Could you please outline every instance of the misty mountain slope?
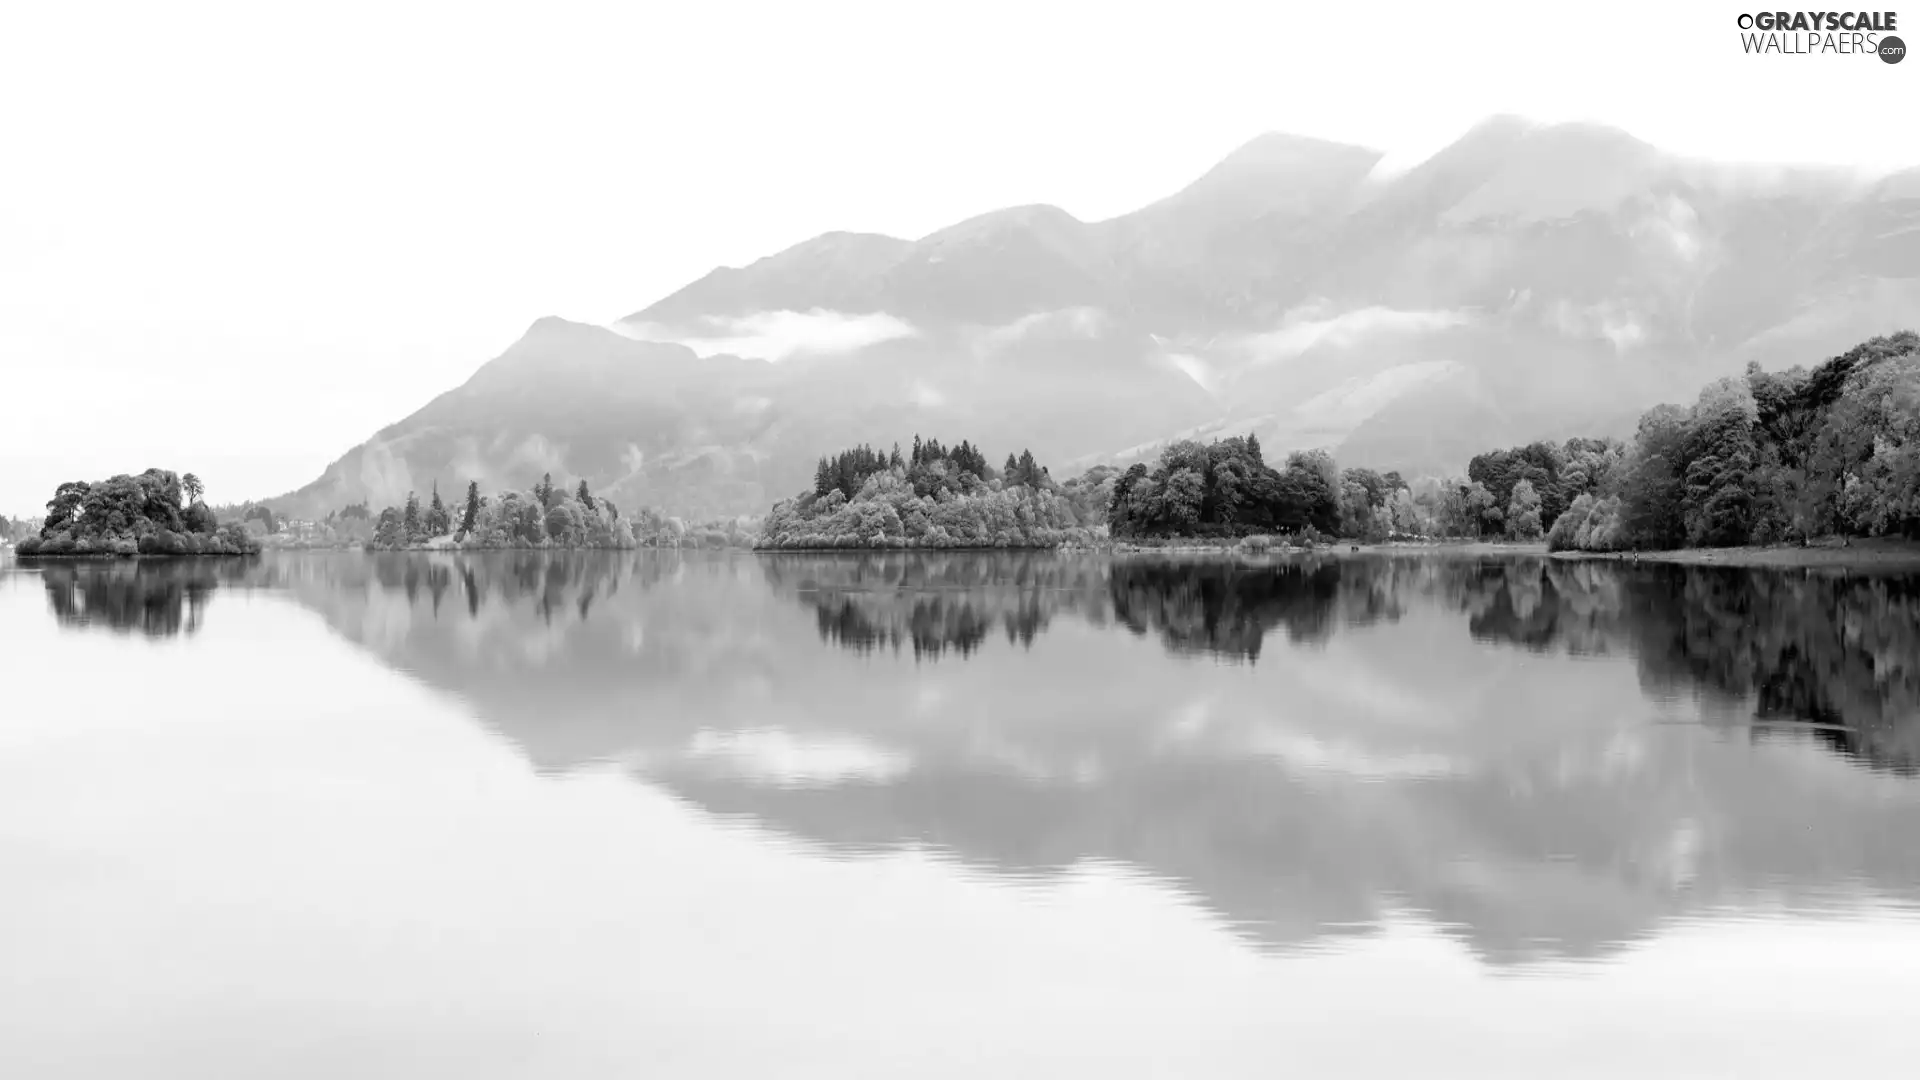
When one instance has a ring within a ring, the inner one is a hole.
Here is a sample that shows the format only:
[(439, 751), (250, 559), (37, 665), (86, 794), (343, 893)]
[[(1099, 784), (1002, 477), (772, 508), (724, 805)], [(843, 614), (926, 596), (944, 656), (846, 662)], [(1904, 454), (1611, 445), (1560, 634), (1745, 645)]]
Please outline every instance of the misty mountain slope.
[(622, 321), (632, 323), (688, 324), (708, 316), (748, 315), (761, 310), (810, 310), (816, 308), (846, 311), (866, 310), (879, 300), (872, 287), (878, 276), (905, 256), (911, 243), (875, 234), (837, 232), (825, 234), (759, 260), (745, 268), (720, 268)]
[(1611, 128), (1494, 117), (1412, 168), (1394, 168), (1372, 149), (1285, 135), (1258, 136), (1181, 190), (1129, 214), (1093, 223), (1041, 204), (988, 212), (915, 240), (830, 232), (739, 268), (720, 268), (604, 330), (546, 319), (469, 381), (346, 454), (319, 480), (284, 500), (289, 509), (317, 514), (349, 501), (393, 502), (429, 487), (527, 485), (545, 472), (681, 514), (754, 513), (809, 484), (815, 458), (851, 444), (908, 442), (915, 433), (980, 444), (992, 460), (1027, 447), (1055, 470), (1152, 454), (1171, 437), (1257, 431), (1269, 453), (1325, 445), (1347, 462), (1417, 474), (1460, 470), (1474, 452), (1533, 438), (1622, 433), (1648, 405), (1691, 398), (1703, 383), (1757, 361), (1770, 368), (1815, 363), (1868, 337), (1920, 324), (1920, 169), (1872, 179), (1835, 169), (1709, 163), (1678, 157)]
[(467, 481), (476, 479), (485, 490), (529, 487), (548, 472), (565, 479), (584, 477), (615, 499), (652, 493), (652, 478), (666, 471), (701, 475), (710, 484), (739, 487), (730, 497), (759, 499), (759, 464), (753, 442), (775, 420), (763, 391), (773, 381), (772, 365), (730, 357), (701, 358), (683, 346), (634, 341), (600, 328), (548, 318), (535, 323), (521, 339), (459, 387), (384, 430), (328, 467), (320, 479), (287, 498), (292, 505), (315, 512), (368, 498), (376, 505), (398, 502), (411, 490), (425, 494), (436, 481), (445, 497), (461, 494)]

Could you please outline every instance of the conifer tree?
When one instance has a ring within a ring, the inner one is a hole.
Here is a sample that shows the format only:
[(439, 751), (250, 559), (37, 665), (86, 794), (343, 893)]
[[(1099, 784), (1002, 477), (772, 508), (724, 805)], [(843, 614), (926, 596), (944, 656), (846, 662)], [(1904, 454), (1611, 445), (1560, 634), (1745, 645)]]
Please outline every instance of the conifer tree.
[(461, 533), (470, 535), (476, 527), (477, 516), (480, 508), (480, 496), (477, 481), (470, 481), (463, 515), (460, 526)]
[(426, 530), (428, 535), (437, 536), (443, 535), (450, 531), (450, 515), (438, 493), (436, 480), (433, 485), (430, 504), (426, 516)]

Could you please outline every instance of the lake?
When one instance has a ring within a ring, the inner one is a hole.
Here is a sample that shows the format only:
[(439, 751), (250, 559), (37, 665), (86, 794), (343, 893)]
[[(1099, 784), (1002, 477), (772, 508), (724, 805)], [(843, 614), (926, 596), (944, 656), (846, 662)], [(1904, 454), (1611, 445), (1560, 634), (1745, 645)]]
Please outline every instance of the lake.
[(283, 554), (242, 561), (0, 567), (0, 1072), (17, 1077), (838, 1077), (1709, 1076), (1904, 1075), (1920, 1046), (1920, 578), (1460, 557), (1290, 556), (1258, 561), (1001, 553), (813, 556), (646, 552), (458, 555)]

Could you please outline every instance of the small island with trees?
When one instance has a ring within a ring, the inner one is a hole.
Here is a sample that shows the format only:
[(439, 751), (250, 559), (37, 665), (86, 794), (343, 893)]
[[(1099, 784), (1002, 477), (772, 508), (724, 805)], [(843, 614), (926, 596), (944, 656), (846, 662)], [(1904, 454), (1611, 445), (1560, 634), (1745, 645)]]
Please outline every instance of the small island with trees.
[(597, 548), (620, 549), (636, 547), (633, 529), (612, 501), (594, 496), (584, 478), (572, 492), (554, 485), (549, 473), (528, 492), (508, 491), (483, 496), (476, 481), (470, 481), (463, 501), (449, 506), (434, 487), (426, 504), (411, 492), (402, 506), (384, 508), (372, 520), (371, 550), (449, 547), (465, 549)]
[(716, 548), (745, 547), (753, 525), (747, 518), (692, 524), (645, 507), (629, 516), (611, 500), (593, 493), (586, 479), (578, 480), (571, 489), (555, 483), (550, 473), (528, 490), (483, 494), (477, 481), (470, 481), (460, 502), (447, 503), (434, 486), (425, 502), (411, 492), (403, 504), (371, 514), (364, 504), (346, 507), (322, 523), (336, 536), (365, 530), (356, 545), (374, 551), (427, 550), (553, 549)]
[(197, 475), (150, 468), (136, 476), (123, 474), (98, 482), (72, 481), (58, 485), (38, 534), (21, 539), (15, 550), (21, 558), (76, 558), (134, 556), (227, 556), (256, 554), (261, 547), (239, 521), (222, 523), (202, 499), (204, 488)]
[(896, 445), (886, 454), (863, 445), (818, 461), (814, 489), (775, 505), (765, 519), (757, 550), (810, 550), (855, 548), (1049, 548), (1094, 542), (1094, 526), (1105, 511), (1055, 484), (1029, 452), (1009, 456), (1002, 471), (992, 470), (983, 452), (965, 440), (952, 447), (916, 436), (907, 455)]

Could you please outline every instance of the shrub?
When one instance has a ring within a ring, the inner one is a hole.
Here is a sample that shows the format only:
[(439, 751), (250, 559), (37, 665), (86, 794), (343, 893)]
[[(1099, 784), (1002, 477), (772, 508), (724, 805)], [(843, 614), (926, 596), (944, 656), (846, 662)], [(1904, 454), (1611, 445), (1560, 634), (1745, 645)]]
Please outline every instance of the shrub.
[(21, 541), (17, 546), (17, 554), (21, 556), (30, 556), (39, 554), (44, 542), (37, 536), (29, 536)]

